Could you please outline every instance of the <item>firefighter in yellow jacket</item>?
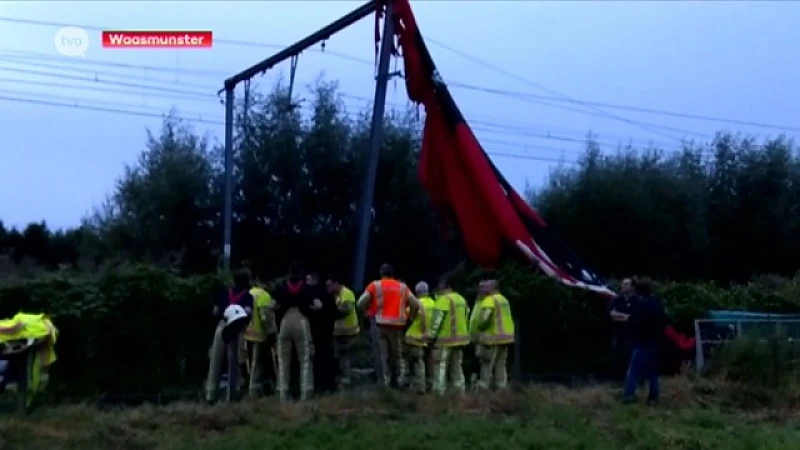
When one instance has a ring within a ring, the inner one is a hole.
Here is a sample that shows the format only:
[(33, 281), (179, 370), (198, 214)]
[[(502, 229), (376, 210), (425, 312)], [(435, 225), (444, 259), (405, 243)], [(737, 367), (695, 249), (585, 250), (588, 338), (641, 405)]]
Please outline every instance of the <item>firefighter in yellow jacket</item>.
[(342, 284), (340, 280), (331, 275), (326, 282), (326, 288), (334, 297), (341, 318), (336, 321), (334, 327), (334, 349), (340, 372), (337, 382), (338, 389), (347, 389), (352, 383), (351, 371), (351, 349), (354, 340), (360, 333), (359, 319), (356, 304), (356, 300), (354, 292)]
[(434, 371), (430, 349), (428, 345), (429, 335), (432, 325), (432, 318), (435, 307), (435, 300), (430, 296), (428, 283), (421, 281), (415, 287), (415, 292), (421, 307), (415, 312), (410, 313), (411, 323), (405, 335), (405, 340), (408, 350), (407, 354), (413, 374), (411, 382), (411, 387), (418, 392), (423, 394), (431, 388)]
[(457, 392), (464, 393), (466, 383), (463, 368), (463, 349), (470, 342), (468, 324), (469, 308), (465, 298), (453, 290), (449, 279), (444, 277), (438, 282), (432, 329), (433, 358), (435, 366), (434, 391), (438, 394), (445, 394), (448, 378), (452, 389)]
[(271, 383), (275, 382), (275, 355), (274, 350), (277, 331), (274, 314), (270, 306), (273, 300), (260, 281), (256, 281), (249, 292), (254, 299), (254, 309), (251, 321), (244, 335), (248, 356), (247, 363), (249, 375), (249, 393), (254, 396), (262, 395), (264, 391), (264, 378), (265, 372)]
[(470, 324), (472, 334), (476, 343), (476, 354), (480, 362), (480, 372), (478, 384), (479, 389), (490, 389), (493, 385), (498, 389), (506, 389), (508, 380), (507, 369), (508, 352), (515, 339), (515, 327), (509, 302), (500, 292), (497, 280), (489, 279), (482, 283), (484, 296), (476, 305), (474, 317)]

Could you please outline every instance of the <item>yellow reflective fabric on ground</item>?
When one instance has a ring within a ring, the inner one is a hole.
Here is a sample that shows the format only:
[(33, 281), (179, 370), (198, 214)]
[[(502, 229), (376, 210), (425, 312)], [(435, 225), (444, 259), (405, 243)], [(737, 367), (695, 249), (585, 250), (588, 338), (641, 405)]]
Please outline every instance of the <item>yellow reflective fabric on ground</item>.
[[(0, 343), (21, 340), (34, 339), (38, 341), (36, 350), (33, 356), (29, 384), (29, 396), (38, 391), (41, 385), (42, 375), (42, 369), (49, 366), (57, 360), (54, 348), (58, 335), (58, 331), (50, 320), (43, 314), (34, 314), (18, 313), (11, 319), (0, 320)], [(30, 396), (27, 401), (30, 402)]]
[(15, 340), (28, 339), (32, 339), (43, 340), (40, 351), (42, 354), (42, 365), (46, 367), (55, 362), (56, 356), (54, 346), (57, 339), (58, 331), (49, 319), (43, 314), (34, 314), (18, 313), (12, 319), (0, 320), (0, 342), (7, 342)]

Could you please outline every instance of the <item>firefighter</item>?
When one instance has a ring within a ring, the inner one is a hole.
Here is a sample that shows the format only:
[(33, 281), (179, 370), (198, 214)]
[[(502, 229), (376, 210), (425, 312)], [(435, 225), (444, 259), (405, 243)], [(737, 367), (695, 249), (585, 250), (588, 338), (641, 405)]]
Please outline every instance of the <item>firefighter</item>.
[(354, 292), (342, 284), (336, 276), (329, 276), (326, 285), (327, 289), (335, 298), (336, 304), (341, 318), (336, 321), (334, 328), (334, 348), (339, 367), (339, 375), (337, 379), (337, 385), (339, 389), (346, 389), (352, 384), (351, 369), (351, 349), (353, 342), (360, 332), (359, 320), (356, 305), (356, 300)]
[(459, 393), (465, 393), (466, 383), (463, 368), (463, 350), (469, 343), (469, 331), (468, 327), (469, 309), (465, 298), (453, 290), (449, 278), (443, 276), (438, 283), (431, 335), (433, 349), (432, 353), (435, 367), (434, 384), (434, 391), (441, 395), (446, 392), (448, 377), (451, 384), (452, 389)]
[(312, 292), (313, 298), (323, 306), (314, 312), (310, 321), (312, 337), (314, 348), (313, 367), (315, 390), (316, 394), (334, 393), (337, 387), (335, 378), (336, 374), (334, 348), (334, 330), (339, 314), (334, 296), (320, 282), (320, 275), (313, 271), (306, 275), (306, 284)]
[(313, 392), (314, 388), (312, 359), (313, 355), (313, 348), (312, 337), (309, 319), (314, 312), (322, 308), (321, 301), (314, 300), (312, 290), (306, 285), (302, 268), (298, 262), (291, 262), (287, 279), (274, 290), (272, 306), (275, 312), (275, 317), (278, 328), (277, 341), (278, 365), (277, 390), (281, 401), (288, 401), (290, 397), (291, 364), (293, 353), (297, 354), (300, 386), (300, 400), (306, 400)]
[(277, 330), (273, 311), (271, 307), (272, 299), (270, 295), (265, 289), (260, 280), (256, 280), (250, 292), (254, 299), (254, 308), (251, 321), (244, 335), (247, 349), (249, 376), (249, 391), (252, 396), (262, 395), (264, 391), (263, 383), (265, 371), (270, 383), (274, 383), (275, 369), (275, 359), (274, 348)]
[(369, 309), (371, 315), (374, 311), (374, 317), (378, 330), (382, 366), (384, 377), (384, 385), (388, 386), (392, 385), (401, 386), (405, 384), (406, 365), (403, 355), (403, 347), (405, 328), (407, 322), (406, 305), (410, 305), (413, 312), (420, 308), (420, 302), (406, 285), (394, 278), (394, 272), (391, 266), (384, 263), (380, 268), (380, 279), (370, 283), (356, 304), (359, 310)]
[[(205, 389), (206, 401), (213, 402), (216, 398), (218, 392), (222, 368), (226, 357), (226, 351), (229, 347), (223, 338), (223, 332), (227, 326), (223, 314), (229, 306), (234, 305), (241, 306), (247, 314), (251, 315), (254, 302), (253, 296), (249, 293), (251, 278), (249, 270), (243, 269), (234, 274), (232, 287), (219, 293), (215, 298), (212, 307), (212, 314), (217, 322), (209, 354), (209, 367)], [(228, 353), (229, 364), (238, 364), (238, 349), (234, 349)], [(229, 380), (229, 384), (236, 381)]]
[(415, 314), (411, 313), (409, 317), (411, 324), (406, 333), (405, 342), (408, 347), (408, 357), (413, 373), (412, 388), (423, 395), (432, 385), (429, 380), (434, 376), (430, 347), (428, 346), (429, 332), (431, 328), (433, 311), (435, 307), (435, 302), (429, 293), (429, 287), (426, 282), (422, 281), (415, 286), (415, 292), (421, 306)]
[(485, 281), (480, 281), (479, 284), (475, 300), (471, 309), (469, 320), (470, 341), (474, 346), (475, 350), (475, 356), (471, 361), (469, 368), (471, 389), (477, 390), (480, 371), (480, 360), (477, 356), (478, 340), (478, 335), (476, 323), (479, 314), (476, 314), (480, 311), (479, 304), (485, 296)]
[(477, 388), (484, 390), (490, 389), (493, 383), (497, 389), (506, 389), (508, 380), (507, 369), (508, 352), (515, 339), (515, 327), (509, 302), (500, 292), (497, 280), (489, 279), (483, 281), (484, 297), (476, 306), (475, 317), (471, 324), (472, 328), (472, 333), (476, 338), (476, 355), (480, 362), (480, 373)]

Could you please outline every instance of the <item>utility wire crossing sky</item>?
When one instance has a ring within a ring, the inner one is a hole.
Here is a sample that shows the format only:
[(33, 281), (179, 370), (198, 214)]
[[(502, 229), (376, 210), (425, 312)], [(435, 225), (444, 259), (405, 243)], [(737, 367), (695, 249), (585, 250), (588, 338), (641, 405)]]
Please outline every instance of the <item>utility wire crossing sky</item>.
[[(800, 37), (791, 18), (800, 17), (800, 5), (792, 2), (504, 2), (501, 9), (496, 2), (430, 2), (412, 2), (440, 71), (483, 146), (516, 189), (541, 184), (551, 166), (574, 163), (590, 136), (605, 153), (627, 145), (677, 150), (686, 139), (706, 143), (721, 129), (769, 137), (799, 134), (791, 118), (800, 116), (800, 105), (785, 100), (797, 97), (800, 68)], [(193, 2), (160, 2), (157, 15), (151, 2), (18, 2), (0, 2), (0, 120), (6, 123), (0, 179), (23, 189), (6, 189), (0, 196), (0, 220), (12, 226), (42, 220), (55, 227), (74, 226), (113, 189), (114, 181), (144, 148), (145, 127), (157, 131), (164, 114), (174, 108), (176, 115), (219, 142), (223, 129), (223, 108), (216, 94), (224, 79), (261, 60), (357, 7), (359, 2)], [(370, 17), (329, 39), (324, 49), (312, 48), (299, 57), (298, 86), (306, 85), (324, 72), (325, 79), (339, 81), (346, 107), (355, 119), (372, 101), (374, 85), (373, 21)], [(206, 34), (189, 35), (212, 47), (204, 49), (143, 49), (109, 48), (111, 33), (150, 29), (138, 38), (158, 37), (160, 30), (180, 30)], [(68, 57), (55, 51), (54, 36), (66, 26), (84, 29), (89, 39), (84, 57)], [(391, 81), (388, 108), (409, 109), (402, 80)], [(263, 91), (285, 76), (287, 67), (279, 67), (254, 80)], [(32, 172), (47, 183), (30, 183)], [(121, 19), (118, 12), (123, 6), (127, 12)]]

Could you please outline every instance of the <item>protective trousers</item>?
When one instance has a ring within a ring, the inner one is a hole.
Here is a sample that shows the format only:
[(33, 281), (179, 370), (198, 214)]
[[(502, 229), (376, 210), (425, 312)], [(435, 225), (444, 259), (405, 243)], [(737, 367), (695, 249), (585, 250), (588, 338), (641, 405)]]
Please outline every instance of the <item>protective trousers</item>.
[(247, 342), (247, 347), (249, 370), (249, 393), (253, 396), (263, 395), (265, 391), (265, 377), (269, 386), (268, 391), (274, 389), (276, 363), (275, 346), (276, 335), (270, 334), (264, 342), (250, 341)]
[(307, 399), (313, 391), (313, 369), (312, 365), (313, 349), (311, 332), (308, 320), (297, 309), (290, 309), (283, 318), (278, 335), (277, 343), (278, 357), (278, 373), (277, 390), (281, 400), (286, 402), (290, 397), (290, 388), (291, 366), (293, 351), (297, 354), (299, 371), (300, 391), (300, 400)]
[(434, 370), (430, 347), (408, 345), (408, 357), (413, 375), (411, 379), (411, 387), (419, 393), (425, 393), (431, 389)]
[(405, 337), (405, 330), (401, 327), (378, 325), (379, 339), (382, 366), (384, 377), (384, 385), (388, 387), (392, 385), (393, 380), (397, 386), (404, 386), (406, 375), (406, 363), (403, 354), (403, 348)]
[(339, 389), (345, 389), (350, 387), (352, 382), (351, 373), (351, 349), (355, 336), (335, 336), (335, 358), (337, 359), (340, 373), (337, 379), (337, 385)]
[(510, 345), (485, 345), (479, 344), (476, 348), (476, 355), (480, 362), (480, 373), (477, 387), (483, 390), (487, 390), (491, 388), (493, 384), (496, 389), (503, 389), (507, 387), (508, 378), (507, 369), (507, 365), (508, 353)]
[[(206, 400), (210, 402), (216, 400), (219, 389), (222, 369), (227, 359), (228, 363), (236, 364), (235, 370), (238, 371), (234, 374), (239, 374), (239, 345), (226, 345), (222, 337), (222, 332), (224, 328), (224, 322), (220, 321), (215, 330), (211, 347), (209, 351), (209, 367), (205, 389), (205, 394)], [(229, 383), (239, 384), (241, 377), (237, 375), (234, 380), (228, 379)]]
[(435, 347), (432, 354), (436, 372), (434, 378), (434, 383), (433, 388), (434, 392), (440, 395), (444, 394), (447, 389), (448, 377), (452, 390), (458, 393), (464, 393), (466, 389), (466, 382), (463, 370), (463, 346), (454, 346), (452, 347)]

